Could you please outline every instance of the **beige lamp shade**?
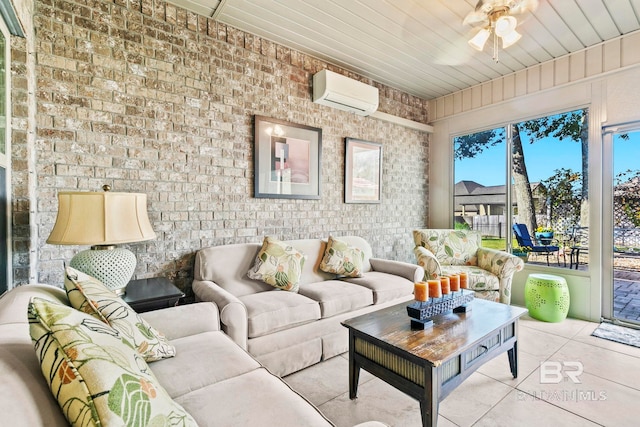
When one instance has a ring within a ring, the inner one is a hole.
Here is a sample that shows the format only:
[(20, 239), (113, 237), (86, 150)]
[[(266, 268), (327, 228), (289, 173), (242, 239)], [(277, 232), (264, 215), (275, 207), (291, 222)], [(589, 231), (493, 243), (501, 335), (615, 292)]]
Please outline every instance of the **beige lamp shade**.
[(136, 265), (135, 255), (127, 249), (114, 247), (118, 244), (146, 241), (156, 237), (148, 218), (145, 194), (109, 192), (109, 186), (104, 186), (104, 192), (62, 192), (58, 193), (59, 207), (56, 222), (46, 243), (62, 245), (92, 245), (91, 250), (80, 251), (71, 260), (69, 265), (99, 280), (116, 293), (123, 294), (134, 272)]
[(154, 239), (156, 236), (150, 224), (147, 212), (146, 194), (138, 193), (125, 193), (105, 191), (106, 192), (62, 192), (58, 193), (59, 207), (56, 222), (47, 241), (48, 244), (71, 245), (111, 245), (138, 242)]

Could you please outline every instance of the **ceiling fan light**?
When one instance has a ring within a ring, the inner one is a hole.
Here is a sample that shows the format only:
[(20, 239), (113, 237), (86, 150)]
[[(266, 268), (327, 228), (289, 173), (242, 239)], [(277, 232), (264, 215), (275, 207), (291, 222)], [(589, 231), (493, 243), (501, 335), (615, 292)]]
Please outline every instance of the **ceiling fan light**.
[(509, 33), (501, 37), (502, 39), (502, 45), (503, 49), (505, 49), (516, 43), (516, 42), (523, 36), (516, 31), (514, 30)]
[(503, 37), (507, 36), (514, 31), (517, 25), (517, 21), (515, 17), (511, 16), (503, 16), (498, 18), (495, 24), (495, 32), (498, 36)]
[(473, 38), (468, 41), (469, 45), (473, 47), (475, 49), (479, 51), (483, 50), (484, 46), (488, 39), (490, 35), (490, 31), (486, 29), (481, 29)]

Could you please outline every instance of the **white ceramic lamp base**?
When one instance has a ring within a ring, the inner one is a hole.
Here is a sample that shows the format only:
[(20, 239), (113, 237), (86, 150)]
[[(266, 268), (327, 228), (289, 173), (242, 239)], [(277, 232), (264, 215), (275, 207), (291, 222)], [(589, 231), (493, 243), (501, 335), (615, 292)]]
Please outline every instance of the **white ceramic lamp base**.
[(91, 276), (99, 280), (106, 286), (117, 294), (120, 295), (124, 294), (126, 286), (131, 279), (136, 266), (136, 259), (134, 254), (128, 249), (120, 248), (104, 249), (100, 248), (81, 251), (72, 258), (70, 262), (70, 266)]

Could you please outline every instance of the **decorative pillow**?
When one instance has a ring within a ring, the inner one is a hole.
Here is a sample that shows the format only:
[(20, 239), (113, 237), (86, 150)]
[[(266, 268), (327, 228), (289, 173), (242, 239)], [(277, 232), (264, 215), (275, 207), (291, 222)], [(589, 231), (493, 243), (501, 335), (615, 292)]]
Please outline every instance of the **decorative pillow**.
[(120, 333), (122, 337), (130, 342), (133, 347), (137, 349), (147, 362), (158, 360), (175, 356), (175, 347), (169, 344), (165, 337), (137, 314), (130, 306), (98, 280), (71, 267), (67, 267), (65, 273), (65, 286), (71, 306), (81, 311), (89, 314), (106, 323)]
[(155, 377), (147, 364), (126, 339), (121, 338), (118, 332), (96, 318), (61, 304), (34, 297), (29, 304), (29, 315), (30, 332), (41, 366), (42, 372), (68, 421), (75, 426), (144, 426), (151, 425), (196, 426), (196, 422), (180, 405), (173, 401)]
[(302, 270), (306, 257), (290, 245), (284, 242), (279, 241), (267, 235), (264, 239), (262, 247), (258, 253), (254, 264), (247, 274), (249, 278), (259, 280), (280, 289), (294, 292), (298, 292), (300, 279)]
[(320, 270), (328, 273), (332, 273), (348, 277), (362, 277), (362, 272), (365, 253), (361, 249), (349, 245), (345, 242), (329, 236), (324, 256), (319, 266)]
[(413, 231), (414, 241), (417, 246), (421, 246), (426, 248), (432, 252), (440, 263), (444, 265), (477, 265), (477, 251), (481, 243), (481, 238), (480, 233), (470, 230), (436, 229), (422, 229)]

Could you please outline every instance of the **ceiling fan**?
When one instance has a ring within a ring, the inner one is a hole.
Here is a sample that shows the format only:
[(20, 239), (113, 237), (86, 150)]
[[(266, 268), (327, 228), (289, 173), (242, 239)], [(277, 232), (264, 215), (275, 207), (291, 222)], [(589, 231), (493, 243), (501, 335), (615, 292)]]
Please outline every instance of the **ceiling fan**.
[(479, 0), (474, 11), (470, 12), (464, 19), (463, 24), (481, 28), (472, 39), (469, 40), (469, 44), (477, 50), (482, 51), (489, 37), (493, 34), (493, 59), (498, 63), (498, 40), (502, 40), (502, 48), (504, 49), (516, 43), (522, 36), (516, 30), (518, 23), (517, 19), (512, 16), (535, 10), (538, 4), (538, 0)]

